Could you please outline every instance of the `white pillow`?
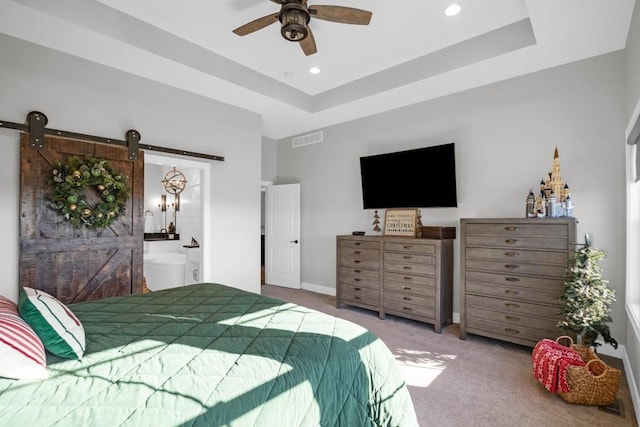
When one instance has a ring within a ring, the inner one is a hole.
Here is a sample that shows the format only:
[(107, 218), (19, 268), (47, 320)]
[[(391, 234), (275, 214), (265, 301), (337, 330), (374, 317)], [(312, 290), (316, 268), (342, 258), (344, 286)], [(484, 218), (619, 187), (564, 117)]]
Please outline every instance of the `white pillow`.
[(0, 377), (16, 379), (41, 379), (48, 378), (45, 350), (41, 341), (31, 327), (19, 316), (16, 304), (0, 295)]
[(62, 303), (52, 296), (45, 292), (27, 287), (23, 287), (20, 292), (18, 308), (21, 316), (33, 329), (41, 339), (47, 351), (62, 358), (79, 359), (83, 357), (85, 349), (85, 336), (83, 326), (75, 315)]

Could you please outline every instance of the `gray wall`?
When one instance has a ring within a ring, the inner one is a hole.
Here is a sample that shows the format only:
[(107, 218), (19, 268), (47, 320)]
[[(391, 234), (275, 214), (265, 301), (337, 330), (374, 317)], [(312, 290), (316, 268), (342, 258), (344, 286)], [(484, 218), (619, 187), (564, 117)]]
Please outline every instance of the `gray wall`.
[(263, 136), (262, 141), (262, 170), (261, 172), (262, 180), (267, 181), (273, 182), (276, 178), (277, 174), (277, 141)]
[[(260, 251), (259, 241), (260, 219), (261, 121), (259, 115), (188, 93), (5, 36), (0, 36), (0, 55), (2, 62), (0, 69), (0, 119), (22, 123), (30, 110), (40, 110), (49, 117), (49, 127), (102, 136), (123, 138), (125, 130), (136, 129), (142, 134), (142, 142), (158, 146), (179, 147), (187, 150), (226, 156), (226, 162), (212, 162), (211, 185), (211, 236), (205, 236), (211, 244), (210, 258), (204, 260), (212, 271), (211, 280), (258, 292), (260, 285)], [(3, 207), (0, 218), (4, 231), (0, 268), (5, 278), (0, 285), (0, 293), (16, 299), (18, 291), (18, 211), (19, 165), (18, 132), (0, 129), (2, 193)]]
[[(614, 53), (472, 90), (379, 115), (324, 129), (324, 143), (292, 149), (289, 140), (280, 141), (278, 152), (278, 183), (301, 182), (301, 269), (302, 281), (335, 289), (335, 236), (357, 230), (371, 230), (373, 212), (362, 209), (358, 158), (362, 156), (452, 142), (456, 143), (457, 173), (459, 208), (422, 209), (422, 220), (425, 225), (459, 225), (459, 219), (465, 217), (523, 217), (525, 198), (530, 187), (537, 187), (545, 174), (551, 170), (554, 148), (558, 146), (563, 176), (571, 188), (579, 221), (578, 235), (582, 238), (586, 231), (592, 234), (594, 244), (610, 253), (602, 264), (606, 276), (619, 297), (613, 308), (612, 335), (623, 343), (626, 333), (624, 299), (625, 234), (623, 225), (625, 218), (625, 151), (622, 142), (626, 125), (622, 90), (623, 54)], [(459, 313), (459, 238), (455, 242), (454, 311)], [(423, 191), (428, 191), (430, 183), (422, 183)]]

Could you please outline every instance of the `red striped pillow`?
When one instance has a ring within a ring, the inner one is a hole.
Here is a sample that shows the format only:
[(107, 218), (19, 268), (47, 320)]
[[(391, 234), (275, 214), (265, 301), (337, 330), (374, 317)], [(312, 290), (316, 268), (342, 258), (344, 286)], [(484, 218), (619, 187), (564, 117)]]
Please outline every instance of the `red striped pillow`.
[(85, 336), (83, 326), (77, 317), (61, 302), (54, 297), (43, 291), (27, 287), (23, 287), (20, 292), (18, 307), (20, 315), (33, 329), (41, 340), (46, 350), (62, 358), (82, 359), (85, 349)]
[(45, 351), (42, 343), (31, 327), (19, 316), (16, 304), (0, 295), (0, 376), (5, 378), (22, 379), (43, 379), (48, 377), (48, 372), (46, 368), (46, 360)]

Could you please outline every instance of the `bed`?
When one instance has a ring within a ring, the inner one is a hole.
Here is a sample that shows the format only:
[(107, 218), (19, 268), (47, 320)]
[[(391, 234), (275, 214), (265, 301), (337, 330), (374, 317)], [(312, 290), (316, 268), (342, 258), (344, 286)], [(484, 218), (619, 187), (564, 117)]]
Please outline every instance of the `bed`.
[(62, 359), (47, 353), (48, 379), (37, 381), (0, 379), (0, 425), (57, 425), (80, 426), (108, 425), (199, 426), (417, 426), (416, 416), (408, 390), (386, 345), (374, 335), (358, 325), (303, 307), (218, 284), (204, 283), (148, 293), (73, 304), (68, 306), (82, 323), (86, 336), (86, 350), (81, 361)]

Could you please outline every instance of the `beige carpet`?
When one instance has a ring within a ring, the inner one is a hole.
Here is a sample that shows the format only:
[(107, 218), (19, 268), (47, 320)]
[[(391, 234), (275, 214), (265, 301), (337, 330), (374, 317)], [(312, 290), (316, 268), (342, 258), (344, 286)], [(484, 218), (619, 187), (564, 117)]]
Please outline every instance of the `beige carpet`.
[[(334, 297), (311, 292), (264, 285), (261, 294), (308, 307), (352, 321), (365, 327), (381, 338), (394, 353), (408, 385), (421, 426), (637, 426), (626, 378), (621, 379), (618, 399), (623, 409), (623, 417), (601, 411), (597, 407), (568, 404), (558, 396), (545, 390), (534, 378), (531, 369), (531, 348), (515, 345), (471, 335), (465, 340), (459, 340), (458, 325), (449, 325), (440, 335), (433, 332), (433, 326), (392, 316), (379, 320), (377, 313), (352, 307), (336, 309)], [(622, 370), (622, 362), (618, 359), (601, 356), (608, 364)]]

